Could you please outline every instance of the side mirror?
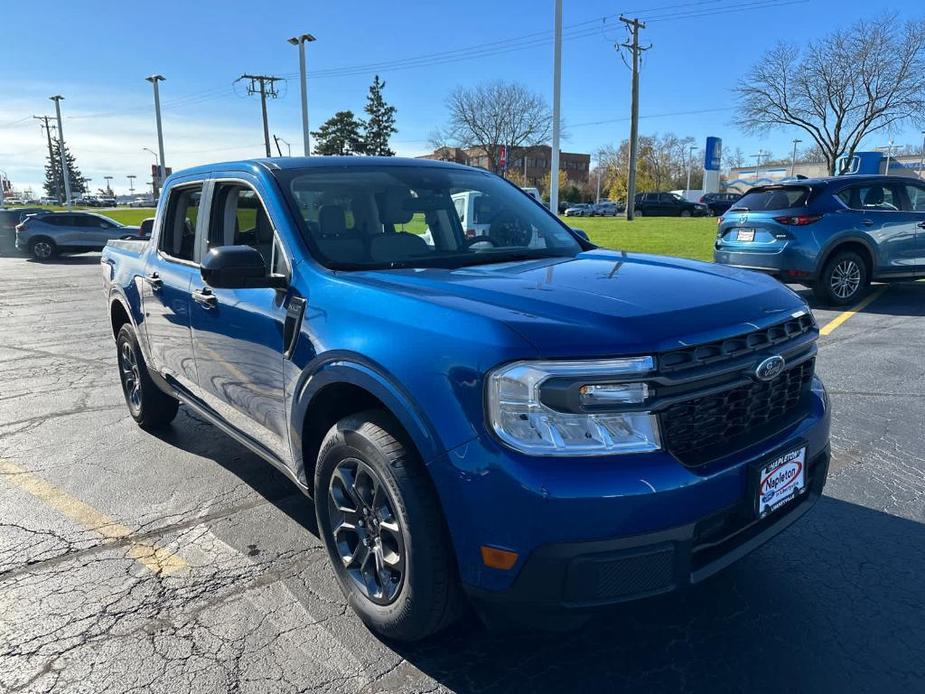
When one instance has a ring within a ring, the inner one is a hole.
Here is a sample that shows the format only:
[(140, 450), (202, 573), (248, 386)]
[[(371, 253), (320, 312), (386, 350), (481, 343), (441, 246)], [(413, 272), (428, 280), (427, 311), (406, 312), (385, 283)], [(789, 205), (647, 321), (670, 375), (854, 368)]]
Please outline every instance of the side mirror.
[(153, 229), (154, 220), (153, 216), (142, 220), (139, 226), (139, 235), (144, 237), (149, 238)]
[(286, 286), (285, 278), (269, 275), (262, 255), (254, 247), (244, 245), (222, 246), (211, 249), (201, 263), (201, 275), (206, 284), (214, 288), (238, 289), (243, 288), (282, 288)]
[(580, 237), (586, 241), (590, 241), (588, 234), (584, 230), (577, 228), (572, 227), (571, 230)]

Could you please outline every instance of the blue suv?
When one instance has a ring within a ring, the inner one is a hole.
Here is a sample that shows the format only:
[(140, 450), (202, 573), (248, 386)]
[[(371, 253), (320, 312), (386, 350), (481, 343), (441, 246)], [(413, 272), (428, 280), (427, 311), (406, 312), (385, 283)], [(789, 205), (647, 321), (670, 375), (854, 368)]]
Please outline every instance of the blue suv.
[(925, 276), (925, 182), (913, 177), (874, 175), (851, 175), (797, 181), (757, 187), (750, 190), (719, 219), (714, 254), (715, 262), (771, 273), (784, 281), (809, 285), (821, 301), (836, 305), (850, 304), (857, 300), (871, 281), (891, 281)]
[[(659, 594), (698, 583), (777, 534), (806, 513), (820, 496), (829, 466), (829, 405), (815, 370), (817, 327), (803, 299), (770, 277), (713, 264), (599, 249), (527, 194), (494, 174), (450, 163), (371, 157), (315, 157), (232, 162), (176, 172), (165, 184), (150, 239), (111, 241), (102, 254), (104, 282), (122, 389), (129, 414), (146, 430), (170, 425), (181, 403), (266, 459), (313, 500), (319, 532), (346, 600), (372, 629), (393, 639), (419, 639), (452, 622), (467, 597), (485, 614), (509, 613), (569, 621), (602, 605)], [(459, 200), (481, 199), (479, 230), (470, 236)]]

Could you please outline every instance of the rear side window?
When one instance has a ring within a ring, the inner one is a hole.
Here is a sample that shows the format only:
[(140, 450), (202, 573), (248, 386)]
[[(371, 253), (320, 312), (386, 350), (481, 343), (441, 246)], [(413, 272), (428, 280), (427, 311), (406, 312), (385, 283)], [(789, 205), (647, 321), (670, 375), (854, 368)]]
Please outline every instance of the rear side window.
[(782, 210), (805, 206), (809, 197), (810, 188), (803, 186), (782, 186), (776, 187), (755, 189), (744, 194), (736, 203), (736, 207), (746, 208), (751, 211), (765, 211)]
[(202, 190), (202, 183), (197, 185), (173, 189), (170, 194), (163, 227), (158, 244), (159, 250), (171, 257), (181, 260), (193, 261), (195, 253), (195, 235)]
[(849, 186), (839, 191), (836, 195), (847, 207), (857, 210), (893, 211), (901, 210), (901, 202), (898, 185), (893, 183), (874, 183)]

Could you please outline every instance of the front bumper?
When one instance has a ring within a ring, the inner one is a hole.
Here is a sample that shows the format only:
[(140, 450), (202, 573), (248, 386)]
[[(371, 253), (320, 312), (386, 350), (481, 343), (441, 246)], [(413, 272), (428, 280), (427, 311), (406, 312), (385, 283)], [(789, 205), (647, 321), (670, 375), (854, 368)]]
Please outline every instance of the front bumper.
[(583, 609), (639, 599), (673, 591), (701, 582), (765, 543), (807, 513), (818, 500), (825, 484), (829, 462), (829, 451), (827, 448), (808, 463), (807, 491), (789, 504), (761, 520), (755, 520), (751, 504), (744, 501), (692, 523), (663, 531), (609, 540), (544, 545), (533, 552), (508, 590), (501, 593), (469, 587), (468, 592), (474, 599), (513, 607), (519, 605), (543, 609)]
[[(429, 466), (439, 494), (455, 549), (461, 578), (466, 591), (479, 601), (545, 608), (583, 609), (663, 593), (703, 580), (767, 541), (808, 511), (822, 492), (828, 470), (830, 413), (822, 384), (815, 380), (806, 416), (742, 450), (697, 467), (686, 467), (666, 452), (596, 458), (532, 458), (518, 455), (485, 436), (459, 447)], [(752, 468), (798, 446), (806, 446), (807, 493), (760, 521), (755, 522)], [(518, 553), (517, 563), (508, 571), (485, 567), (479, 551), (484, 544)]]

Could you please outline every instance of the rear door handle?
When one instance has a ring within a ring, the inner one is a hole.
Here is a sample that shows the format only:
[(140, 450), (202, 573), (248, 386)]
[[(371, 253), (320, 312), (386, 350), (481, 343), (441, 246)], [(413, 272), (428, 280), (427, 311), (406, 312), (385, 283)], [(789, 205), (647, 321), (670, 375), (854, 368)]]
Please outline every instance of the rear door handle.
[(161, 289), (163, 285), (163, 280), (159, 276), (157, 272), (154, 272), (144, 277), (145, 282), (151, 287), (153, 291), (157, 291)]
[(217, 297), (207, 288), (201, 288), (203, 289), (193, 291), (191, 295), (192, 299), (208, 310), (214, 308), (217, 304)]
[(864, 219), (862, 223), (866, 226), (871, 226), (875, 223), (873, 220), (869, 219)]

